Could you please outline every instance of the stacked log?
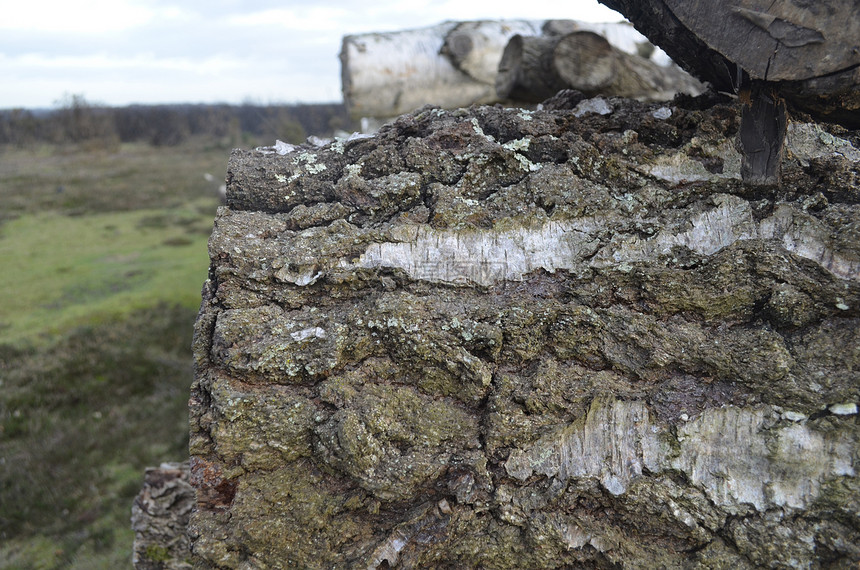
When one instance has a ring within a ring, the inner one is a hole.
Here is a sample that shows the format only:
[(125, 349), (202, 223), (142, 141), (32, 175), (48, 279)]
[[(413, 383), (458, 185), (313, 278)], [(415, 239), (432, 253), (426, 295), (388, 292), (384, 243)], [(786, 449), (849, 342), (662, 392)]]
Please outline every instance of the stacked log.
[(510, 40), (503, 54), (496, 79), (496, 90), (499, 98), (537, 103), (549, 98), (562, 89), (576, 89), (588, 95), (599, 94), (628, 97), (643, 100), (668, 100), (679, 92), (697, 94), (702, 92), (703, 85), (676, 66), (661, 66), (650, 60), (637, 54), (628, 54), (613, 46), (601, 35), (588, 31), (576, 31), (562, 36), (537, 37), (515, 36)]
[[(589, 76), (588, 67), (595, 57), (594, 49), (606, 51), (604, 65), (612, 68), (606, 83), (611, 89), (605, 92), (649, 100), (669, 99), (678, 91), (699, 94), (701, 85), (672, 65), (668, 57), (626, 23), (593, 24), (567, 20), (527, 21), (506, 21), (447, 22), (433, 27), (390, 33), (352, 35), (344, 37), (341, 52), (343, 98), (354, 119), (367, 117), (388, 118), (431, 104), (445, 108), (467, 107), (473, 104), (487, 104), (510, 100), (514, 103), (537, 102), (564, 88), (579, 88), (583, 81), (558, 81), (548, 88), (539, 83), (532, 85), (520, 80), (538, 70), (525, 69), (512, 74), (510, 59), (504, 65), (508, 71), (503, 80), (499, 76), (499, 68), (509, 42), (546, 45), (562, 44), (560, 56), (580, 59), (579, 72)], [(508, 92), (497, 92), (500, 80), (512, 86)], [(592, 81), (586, 78), (587, 92), (601, 91), (599, 87), (591, 88)], [(531, 65), (534, 61), (526, 58), (519, 62), (520, 67)]]

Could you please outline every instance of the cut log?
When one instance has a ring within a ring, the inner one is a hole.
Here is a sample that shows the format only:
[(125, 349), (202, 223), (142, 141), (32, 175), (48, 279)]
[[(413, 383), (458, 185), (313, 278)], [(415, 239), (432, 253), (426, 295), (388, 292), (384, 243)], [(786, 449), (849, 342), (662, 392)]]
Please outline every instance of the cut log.
[(703, 91), (703, 85), (675, 66), (661, 66), (642, 56), (626, 53), (612, 46), (604, 37), (589, 31), (575, 31), (562, 36), (548, 37), (533, 37), (513, 36), (505, 49), (496, 80), (496, 92), (501, 99), (535, 102), (541, 102), (563, 89), (575, 89), (590, 95), (602, 94), (629, 97), (644, 100), (668, 100), (679, 92), (697, 95)]
[(496, 77), (504, 49), (512, 36), (537, 37), (555, 37), (586, 30), (602, 36), (615, 49), (626, 54), (645, 54), (650, 61), (658, 65), (671, 64), (669, 58), (627, 23), (592, 24), (568, 20), (516, 20), (503, 21), (447, 22), (433, 27), (389, 33), (353, 35), (344, 37), (341, 52), (343, 98), (353, 118), (372, 117), (386, 119), (431, 104), (446, 108), (464, 107), (477, 103), (493, 103), (499, 101), (496, 91)]
[(560, 78), (571, 86), (586, 93), (608, 88), (618, 75), (618, 61), (624, 57), (618, 51), (613, 49), (605, 38), (591, 32), (574, 32), (559, 39), (554, 51), (554, 67), (557, 71)]
[(473, 79), (487, 85), (494, 85), (503, 48), (514, 34), (541, 35), (541, 23), (536, 21), (516, 22), (492, 21), (480, 21), (478, 22), (461, 22), (446, 34), (440, 54), (447, 57), (453, 66)]
[(432, 27), (389, 33), (351, 35), (344, 37), (341, 52), (343, 98), (352, 118), (371, 117), (389, 118), (431, 104), (446, 108), (462, 107), (477, 103), (495, 103), (494, 74), (507, 40), (516, 33), (533, 34), (540, 33), (541, 21), (512, 21), (508, 22), (471, 22), (467, 25), (449, 21)]
[(548, 98), (566, 86), (552, 69), (551, 61), (546, 61), (548, 55), (551, 60), (552, 50), (558, 38), (529, 37), (517, 35), (510, 40), (504, 51), (496, 80), (496, 93), (500, 98), (538, 102)]

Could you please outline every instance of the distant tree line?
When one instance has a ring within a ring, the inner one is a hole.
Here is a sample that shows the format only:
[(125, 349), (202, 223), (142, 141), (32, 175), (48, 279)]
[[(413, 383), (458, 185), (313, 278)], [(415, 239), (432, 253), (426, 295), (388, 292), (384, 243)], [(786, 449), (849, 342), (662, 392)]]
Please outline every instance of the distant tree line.
[(273, 143), (276, 138), (291, 143), (303, 142), (309, 135), (328, 136), (339, 130), (350, 130), (351, 123), (343, 104), (258, 105), (254, 104), (230, 105), (225, 104), (145, 105), (135, 105), (124, 107), (110, 107), (91, 104), (79, 95), (71, 95), (58, 102), (57, 108), (47, 111), (37, 111), (21, 109), (0, 110), (0, 144), (27, 146), (37, 143), (76, 144), (107, 148), (114, 147), (122, 142), (145, 142), (158, 146), (175, 146), (193, 136), (211, 137), (226, 145), (243, 145), (260, 141), (264, 144)]

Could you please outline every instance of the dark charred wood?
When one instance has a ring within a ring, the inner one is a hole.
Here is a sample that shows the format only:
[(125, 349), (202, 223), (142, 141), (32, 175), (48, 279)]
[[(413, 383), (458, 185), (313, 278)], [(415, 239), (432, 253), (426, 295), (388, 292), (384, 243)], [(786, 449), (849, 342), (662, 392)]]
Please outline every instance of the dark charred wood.
[(738, 76), (745, 72), (755, 79), (769, 81), (790, 108), (808, 113), (818, 119), (840, 123), (853, 129), (860, 125), (860, 19), (856, 18), (857, 4), (850, 0), (824, 0), (812, 3), (795, 0), (735, 0), (720, 2), (697, 0), (599, 0), (605, 5), (624, 14), (640, 32), (665, 51), (678, 64), (719, 91), (738, 92)]
[(745, 183), (756, 185), (778, 185), (780, 181), (780, 169), (787, 126), (787, 118), (785, 102), (766, 84), (757, 83), (741, 92), (742, 107), (741, 122), (739, 137), (743, 153), (742, 157), (741, 174)]
[(802, 0), (728, 0), (720, 1), (686, 0), (663, 0), (683, 25), (711, 48), (742, 67), (754, 79), (773, 81), (800, 81), (842, 72), (860, 64), (860, 21), (857, 2), (850, 0), (820, 0), (813, 2)]

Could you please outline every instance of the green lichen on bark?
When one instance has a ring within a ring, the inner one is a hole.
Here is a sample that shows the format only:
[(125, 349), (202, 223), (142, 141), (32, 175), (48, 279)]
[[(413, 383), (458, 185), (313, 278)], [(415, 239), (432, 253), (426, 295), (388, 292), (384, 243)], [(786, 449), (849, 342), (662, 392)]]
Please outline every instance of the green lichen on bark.
[(192, 395), (192, 476), (201, 500), (190, 530), (198, 568), (440, 568), (683, 567), (688, 568), (841, 567), (860, 561), (857, 404), (860, 400), (860, 263), (857, 134), (820, 124), (790, 129), (782, 189), (749, 189), (740, 184), (736, 107), (710, 100), (678, 100), (665, 109), (613, 98), (606, 115), (482, 108), (451, 111), (427, 109), (400, 118), (376, 134), (282, 155), (272, 151), (236, 151), (231, 157), (227, 206), (220, 210), (210, 244), (211, 268), (195, 336), (196, 380)]

